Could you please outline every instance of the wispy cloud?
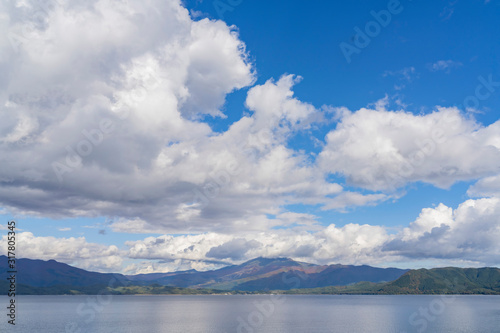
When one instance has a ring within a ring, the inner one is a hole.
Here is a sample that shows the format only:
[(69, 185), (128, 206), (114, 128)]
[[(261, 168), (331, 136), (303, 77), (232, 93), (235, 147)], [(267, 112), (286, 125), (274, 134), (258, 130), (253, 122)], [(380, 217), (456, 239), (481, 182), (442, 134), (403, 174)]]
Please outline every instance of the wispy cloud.
[(384, 77), (391, 77), (389, 76), (395, 77), (398, 81), (399, 83), (394, 86), (395, 90), (401, 90), (405, 88), (407, 84), (412, 82), (414, 79), (418, 77), (418, 74), (415, 68), (416, 67), (410, 66), (412, 67), (406, 67), (400, 70), (396, 70), (396, 71), (389, 70), (385, 71), (382, 75)]
[(451, 69), (454, 68), (460, 67), (464, 64), (458, 61), (448, 60), (440, 60), (436, 62), (428, 65), (429, 70), (433, 72), (440, 71), (445, 71), (446, 73), (450, 73)]
[(453, 15), (455, 11), (455, 8), (454, 8), (458, 1), (459, 0), (455, 0), (448, 3), (448, 5), (444, 7), (442, 11), (439, 15), (442, 19), (444, 21), (449, 20)]

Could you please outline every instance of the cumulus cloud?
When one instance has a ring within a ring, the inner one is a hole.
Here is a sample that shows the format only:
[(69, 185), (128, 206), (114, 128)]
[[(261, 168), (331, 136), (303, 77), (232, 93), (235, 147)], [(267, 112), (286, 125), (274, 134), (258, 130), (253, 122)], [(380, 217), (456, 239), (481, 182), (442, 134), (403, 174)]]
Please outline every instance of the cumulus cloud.
[(373, 110), (364, 108), (355, 112), (345, 113), (335, 129), (328, 133), (324, 150), (320, 154), (318, 163), (323, 170), (344, 175), (350, 184), (374, 191), (391, 191), (413, 182), (422, 181), (441, 188), (447, 188), (458, 181), (476, 179), (498, 173), (500, 166), (499, 122), (485, 127), (470, 119), (464, 118), (457, 109), (439, 107), (435, 112), (423, 115), (416, 115), (402, 111), (388, 111), (384, 109)]
[[(19, 234), (27, 245), (24, 256), (58, 260), (97, 270), (114, 270), (120, 267), (123, 253), (132, 260), (149, 260), (127, 266), (129, 272), (171, 271), (174, 267), (205, 269), (261, 256), (285, 256), (318, 263), (379, 263), (400, 258), (455, 258), (452, 246), (458, 246), (465, 259), (487, 262), (492, 256), (479, 254), (481, 243), (486, 254), (495, 248), (485, 231), (496, 236), (493, 226), (500, 169), (500, 121), (486, 127), (462, 115), (457, 109), (438, 107), (433, 113), (417, 115), (404, 110), (388, 111), (388, 97), (355, 112), (343, 107), (317, 107), (296, 97), (293, 90), (302, 77), (287, 74), (255, 86), (256, 72), (236, 28), (214, 19), (193, 20), (179, 0), (140, 2), (113, 0), (90, 0), (83, 3), (56, 1), (42, 7), (38, 1), (0, 2), (0, 28), (7, 33), (0, 35), (0, 127), (0, 213), (53, 217), (108, 217), (112, 232), (161, 234), (125, 244), (125, 249), (89, 243), (83, 238), (36, 237), (30, 233)], [(321, 226), (316, 216), (286, 209), (295, 204), (345, 211), (349, 207), (372, 205), (399, 197), (408, 183), (425, 182), (444, 189), (461, 180), (479, 180), (467, 192), (474, 197), (490, 197), (466, 202), (455, 210), (442, 205), (424, 210), (418, 219), (398, 235), (391, 235), (384, 227), (354, 224)], [(247, 111), (224, 131), (214, 132), (206, 118), (226, 117), (223, 108), (227, 94), (249, 86), (245, 104)], [(321, 150), (318, 155), (296, 149), (288, 142), (297, 135), (334, 121), (338, 124), (323, 138), (315, 138)], [(396, 76), (403, 86), (418, 76), (414, 67), (407, 67), (399, 71), (385, 72), (383, 76)], [(484, 231), (468, 242), (462, 236), (473, 230), (469, 223), (476, 223)], [(431, 70), (447, 70), (459, 63), (438, 61)], [(429, 250), (422, 246), (434, 243), (440, 245)], [(343, 182), (329, 181), (331, 174)]]
[(124, 244), (129, 247), (128, 256), (134, 259), (147, 259), (176, 260), (181, 259), (194, 261), (201, 260), (206, 258), (206, 253), (210, 251), (213, 247), (220, 246), (232, 240), (232, 236), (213, 233), (206, 233), (204, 234), (180, 236), (165, 235), (157, 237), (149, 237), (143, 240), (137, 241), (129, 241)]
[[(341, 173), (352, 184), (375, 192), (400, 187), (409, 182), (423, 181), (445, 188), (456, 181), (490, 176), (491, 170), (498, 170), (498, 137), (492, 124), (488, 129), (464, 118), (454, 109), (441, 109), (430, 115), (421, 116), (386, 110), (387, 102), (376, 103), (376, 110), (362, 109), (356, 112), (338, 108), (333, 118), (340, 123), (327, 135), (325, 147), (318, 158), (290, 147), (287, 140), (327, 119), (329, 108), (319, 110), (294, 96), (293, 87), (301, 78), (291, 74), (250, 88), (245, 104), (250, 112), (231, 124), (228, 130), (218, 133), (211, 129), (204, 117), (224, 117), (222, 106), (228, 93), (254, 84), (255, 74), (246, 50), (235, 29), (220, 21), (204, 19), (195, 22), (177, 0), (123, 4), (118, 0), (94, 0), (82, 5), (63, 2), (41, 9), (36, 1), (27, 1), (18, 6), (2, 3), (3, 10), (12, 19), (1, 21), (11, 36), (25, 35), (14, 48), (8, 39), (2, 41), (3, 53), (0, 63), (7, 71), (1, 79), (0, 108), (0, 204), (12, 213), (50, 217), (105, 216), (115, 219), (112, 229), (118, 231), (167, 233), (242, 230), (265, 230), (287, 221), (268, 217), (283, 213), (286, 205), (300, 203), (341, 210), (347, 207), (377, 204), (395, 195), (344, 191), (342, 185), (326, 180), (329, 173)], [(393, 74), (409, 81), (416, 70), (410, 67)]]
[(382, 202), (387, 200), (394, 196), (383, 194), (362, 194), (357, 192), (345, 191), (340, 194), (331, 200), (325, 205), (321, 208), (324, 210), (329, 210), (331, 209), (345, 211), (346, 207), (351, 207), (375, 205)]
[[(164, 235), (126, 242), (122, 248), (89, 243), (83, 237), (77, 238), (36, 237), (30, 232), (19, 233), (19, 244), (26, 244), (21, 248), (19, 256), (42, 259), (54, 259), (86, 269), (101, 271), (123, 271), (128, 274), (163, 272), (194, 269), (199, 270), (217, 269), (230, 264), (238, 264), (256, 257), (287, 257), (300, 261), (322, 264), (364, 264), (382, 266), (418, 267), (420, 263), (453, 264), (464, 266), (496, 266), (500, 264), (498, 260), (500, 229), (498, 218), (500, 211), (500, 198), (492, 197), (466, 201), (455, 208), (440, 204), (436, 207), (423, 209), (418, 217), (406, 227), (395, 233), (387, 227), (352, 223), (340, 227), (333, 224), (326, 226), (317, 226), (314, 230), (292, 229), (272, 229), (265, 232), (249, 231), (232, 234), (212, 232), (188, 235)], [(299, 221), (303, 219), (308, 221), (312, 218), (305, 214), (294, 218), (286, 215), (279, 218)], [(0, 246), (6, 250), (7, 236), (0, 239)], [(130, 263), (123, 269), (122, 264), (125, 260)]]
[(237, 235), (210, 233), (182, 236), (165, 235), (157, 237), (149, 237), (143, 240), (126, 243), (129, 257), (134, 259), (179, 260), (198, 262), (211, 262), (215, 260), (226, 264), (239, 263), (257, 257), (289, 257), (299, 260), (318, 263), (370, 263), (381, 262), (382, 258), (378, 255), (383, 244), (390, 238), (383, 227), (366, 225), (349, 224), (340, 228), (332, 225), (314, 232), (295, 230), (275, 230), (267, 232), (256, 232)]
[(284, 75), (276, 84), (273, 80), (269, 80), (263, 85), (252, 88), (249, 92), (246, 100), (246, 104), (249, 109), (255, 112), (255, 126), (259, 128), (269, 128), (274, 129), (282, 127), (306, 126), (310, 124), (311, 120), (318, 116), (314, 106), (300, 101), (293, 97), (293, 92), (291, 89), (296, 83), (300, 82), (302, 78), (291, 75)]
[(468, 189), (467, 194), (472, 197), (500, 197), (500, 175), (496, 175), (494, 176), (482, 178)]
[(212, 248), (205, 254), (209, 258), (222, 259), (241, 260), (248, 251), (253, 248), (256, 248), (263, 245), (257, 241), (253, 240), (248, 241), (242, 238), (237, 238), (218, 246)]
[(164, 273), (193, 270), (202, 271), (212, 270), (221, 268), (227, 265), (226, 263), (216, 262), (218, 261), (213, 262), (209, 260), (198, 261), (179, 259), (175, 260), (167, 261), (162, 260), (160, 261), (145, 260), (131, 264), (124, 268), (124, 273), (129, 275), (155, 273)]
[[(36, 237), (30, 232), (21, 232), (16, 234), (16, 240), (19, 245), (16, 249), (16, 257), (48, 260), (52, 259), (92, 271), (109, 272), (116, 272), (121, 270), (122, 266), (124, 253), (117, 246), (113, 245), (108, 246), (94, 243), (88, 243), (84, 237), (57, 238), (55, 237)], [(5, 234), (0, 240), (0, 253), (7, 256), (8, 238)]]
[(429, 258), (465, 260), (471, 261), (485, 265), (499, 265), (498, 255), (500, 248), (498, 241), (500, 234), (500, 226), (498, 222), (498, 217), (500, 213), (500, 198), (485, 198), (476, 200), (468, 200), (460, 205), (455, 210), (442, 204), (435, 208), (424, 209), (417, 220), (391, 241), (384, 246), (384, 250), (412, 259), (420, 259)]
[(153, 232), (198, 232), (228, 228), (259, 229), (273, 225), (281, 219), (269, 220), (267, 214), (280, 214), (282, 205), (300, 202), (323, 205), (343, 189), (340, 185), (327, 182), (308, 155), (289, 148), (286, 141), (297, 132), (306, 129), (323, 118), (323, 113), (313, 106), (294, 97), (292, 88), (301, 78), (287, 74), (276, 81), (270, 80), (249, 90), (246, 105), (252, 114), (237, 120), (226, 132), (215, 133), (203, 117), (225, 117), (221, 108), (229, 92), (254, 84), (255, 73), (244, 44), (238, 37), (237, 30), (223, 22), (205, 19), (193, 21), (178, 0), (123, 4), (120, 0), (94, 0), (82, 5), (65, 2), (42, 8), (34, 1), (27, 1), (19, 6), (3, 4), (2, 12), (8, 13), (12, 20), (1, 20), (11, 36), (21, 36), (15, 46), (3, 39), (1, 64), (8, 72), (1, 78), (0, 111), (0, 203), (12, 213), (50, 217), (105, 216), (115, 219), (113, 230)]
[[(485, 198), (476, 200), (468, 200), (454, 209), (443, 204), (433, 208), (424, 208), (416, 220), (397, 233), (391, 233), (386, 227), (368, 225), (348, 224), (340, 228), (332, 224), (313, 232), (294, 230), (275, 230), (264, 233), (250, 233), (235, 235), (208, 233), (199, 235), (150, 237), (143, 240), (127, 243), (130, 258), (151, 259), (191, 262), (198, 264), (205, 262), (214, 267), (212, 260), (221, 260), (217, 263), (236, 264), (259, 256), (268, 257), (288, 257), (296, 260), (322, 264), (357, 264), (384, 265), (397, 263), (407, 266), (421, 262), (452, 263), (471, 266), (498, 265), (500, 226), (497, 219), (500, 213), (500, 198)], [(151, 269), (151, 264), (145, 268)]]

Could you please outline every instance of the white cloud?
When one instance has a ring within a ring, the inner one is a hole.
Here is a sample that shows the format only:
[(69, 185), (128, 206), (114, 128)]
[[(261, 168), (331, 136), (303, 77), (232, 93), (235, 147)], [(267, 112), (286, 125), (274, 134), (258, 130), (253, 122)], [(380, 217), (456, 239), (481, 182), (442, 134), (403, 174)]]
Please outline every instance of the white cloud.
[(405, 80), (405, 81), (410, 82), (413, 80), (414, 75), (416, 75), (416, 71), (415, 67), (411, 66), (412, 67), (406, 67), (400, 70), (395, 71), (391, 71), (389, 70), (384, 72), (383, 75), (384, 77), (391, 76), (395, 76)]
[(112, 231), (116, 232), (133, 233), (155, 233), (168, 232), (165, 230), (160, 229), (162, 228), (155, 227), (149, 224), (145, 221), (141, 219), (137, 218), (133, 219), (120, 218), (110, 224)]
[(384, 250), (411, 259), (419, 259), (430, 258), (464, 260), (478, 263), (484, 265), (496, 266), (500, 264), (498, 257), (500, 246), (498, 242), (500, 235), (500, 225), (497, 220), (500, 213), (500, 198), (494, 197), (475, 200), (468, 200), (461, 204), (454, 210), (442, 204), (433, 209), (429, 208), (423, 210), (418, 219), (405, 229), (383, 248)]
[(353, 113), (346, 113), (335, 129), (328, 133), (326, 146), (319, 156), (319, 166), (326, 172), (339, 173), (345, 176), (350, 184), (372, 190), (394, 190), (410, 183), (420, 181), (432, 184), (441, 188), (447, 188), (457, 181), (476, 179), (494, 174), (500, 169), (499, 121), (485, 128), (472, 120), (464, 118), (456, 108), (439, 108), (435, 112), (424, 115), (415, 115), (407, 112), (363, 109)]
[(462, 66), (462, 63), (457, 61), (449, 60), (440, 60), (436, 62), (429, 65), (429, 70), (434, 72), (437, 71), (444, 71), (448, 74), (452, 68), (454, 68)]
[[(312, 262), (379, 263), (400, 258), (455, 258), (452, 246), (461, 246), (464, 261), (491, 260), (491, 256), (478, 254), (481, 241), (489, 254), (494, 247), (482, 232), (469, 244), (460, 237), (471, 230), (463, 215), (496, 235), (492, 224), (498, 194), (500, 166), (500, 121), (486, 127), (461, 115), (457, 109), (437, 107), (432, 114), (416, 115), (402, 110), (390, 112), (388, 96), (376, 102), (372, 109), (364, 108), (354, 112), (344, 107), (316, 107), (295, 97), (293, 88), (302, 78), (290, 74), (249, 88), (245, 104), (249, 111), (222, 132), (214, 132), (205, 117), (225, 117), (223, 107), (227, 93), (253, 85), (257, 76), (236, 29), (220, 21), (204, 19), (193, 21), (179, 0), (140, 2), (125, 2), (118, 0), (92, 0), (82, 4), (74, 2), (57, 2), (47, 9), (40, 8), (38, 1), (28, 0), (21, 5), (7, 2), (0, 3), (0, 28), (8, 33), (0, 35), (0, 138), (0, 206), (0, 213), (35, 215), (48, 217), (103, 216), (113, 219), (112, 230), (118, 232), (189, 235), (152, 237), (126, 244), (129, 258), (140, 260), (160, 260), (157, 264), (135, 263), (126, 269), (132, 271), (171, 270), (175, 265), (201, 269), (260, 256), (287, 256)], [(342, 227), (318, 225), (316, 215), (286, 211), (286, 205), (302, 204), (343, 211), (350, 207), (372, 205), (399, 197), (408, 183), (425, 182), (444, 189), (461, 180), (480, 180), (468, 190), (471, 196), (492, 198), (468, 201), (455, 210), (442, 205), (423, 210), (419, 218), (400, 234), (392, 237), (384, 227), (350, 224)], [(86, 242), (84, 238), (37, 237), (23, 232), (23, 239), (34, 246), (25, 255), (77, 264), (84, 268), (112, 270), (121, 265), (120, 249)], [(322, 150), (318, 156), (294, 149), (288, 142), (296, 135), (333, 120), (338, 123), (318, 145)], [(419, 75), (413, 66), (383, 73), (395, 77), (405, 86)], [(330, 174), (347, 178), (347, 184), (364, 189), (358, 192), (327, 180)], [(431, 65), (431, 70), (448, 70), (460, 63), (444, 60)], [(416, 243), (419, 239), (430, 246), (437, 239), (440, 246), (424, 249)]]
[[(37, 237), (30, 232), (21, 232), (16, 234), (16, 241), (18, 245), (16, 249), (16, 257), (21, 258), (26, 258), (48, 260), (52, 259), (92, 271), (109, 272), (116, 272), (122, 269), (123, 257), (124, 253), (119, 250), (117, 246), (113, 245), (108, 246), (94, 243), (88, 243), (84, 237), (73, 238)], [(0, 240), (0, 253), (6, 255), (7, 244), (7, 236), (3, 236)]]
[(255, 240), (247, 240), (243, 238), (235, 238), (223, 244), (212, 247), (206, 254), (207, 257), (222, 260), (226, 259), (235, 260), (241, 260), (249, 250), (260, 247), (263, 244)]
[(194, 261), (190, 260), (176, 259), (178, 260), (166, 261), (153, 261), (147, 260), (141, 261), (137, 263), (133, 263), (127, 266), (124, 270), (124, 274), (134, 275), (137, 274), (160, 273), (166, 273), (170, 272), (191, 270), (194, 269), (198, 271), (204, 271), (217, 269), (226, 266), (225, 264), (221, 263), (206, 261)]
[(405, 228), (402, 234), (401, 240), (404, 241), (416, 240), (426, 234), (431, 232), (434, 228), (438, 228), (444, 225), (451, 225), (453, 222), (453, 209), (444, 205), (445, 204), (440, 204), (435, 208), (423, 208), (419, 216), (416, 221), (412, 222), (408, 228)]
[(346, 207), (367, 206), (371, 205), (375, 205), (389, 199), (394, 196), (382, 194), (368, 194), (366, 195), (356, 192), (345, 191), (340, 194), (331, 200), (324, 206), (321, 208), (324, 210), (345, 210)]
[(181, 112), (193, 115), (204, 113), (219, 116), (223, 116), (219, 108), (223, 103), (226, 94), (249, 85), (253, 83), (254, 79), (251, 66), (248, 62), (245, 46), (237, 37), (236, 31), (230, 29), (221, 21), (214, 22), (204, 19), (193, 24), (191, 35), (193, 40), (189, 46), (189, 59), (190, 63), (187, 71), (186, 86), (188, 95), (181, 107)]
[[(190, 262), (199, 264), (206, 262), (209, 267), (214, 267), (212, 260), (220, 260), (219, 263), (236, 264), (259, 256), (270, 257), (289, 257), (296, 260), (321, 264), (365, 264), (383, 266), (391, 265), (418, 266), (418, 263), (441, 263), (447, 265), (451, 263), (464, 266), (498, 265), (500, 226), (497, 218), (500, 213), (500, 198), (468, 200), (454, 209), (441, 204), (434, 208), (424, 208), (416, 220), (396, 234), (390, 233), (386, 227), (368, 225), (348, 224), (340, 228), (332, 224), (312, 232), (297, 230), (272, 230), (268, 232), (243, 233), (236, 235), (209, 233), (196, 235), (148, 237), (144, 240), (127, 242), (129, 258), (175, 261), (184, 261), (184, 265)], [(155, 264), (146, 265), (148, 271), (152, 272)], [(133, 266), (140, 271), (144, 268)]]
[(23, 9), (4, 4), (3, 12), (17, 19), (3, 22), (12, 31), (28, 26), (36, 27), (16, 48), (2, 44), (7, 55), (0, 64), (16, 75), (5, 75), (0, 80), (0, 85), (6, 87), (0, 95), (2, 123), (0, 127), (0, 204), (11, 213), (51, 217), (102, 216), (117, 218), (113, 228), (121, 231), (142, 229), (152, 232), (198, 232), (236, 228), (264, 229), (282, 220), (268, 220), (266, 214), (280, 214), (282, 205), (292, 203), (325, 204), (342, 191), (342, 186), (327, 182), (308, 154), (289, 148), (286, 141), (298, 131), (309, 129), (313, 123), (323, 119), (323, 113), (294, 97), (292, 88), (301, 78), (286, 74), (277, 81), (270, 80), (249, 90), (246, 104), (252, 114), (234, 122), (226, 132), (215, 133), (203, 119), (204, 115), (225, 117), (221, 108), (228, 93), (253, 84), (255, 75), (243, 42), (239, 40), (237, 31), (223, 22), (205, 19), (193, 22), (185, 8), (176, 0), (124, 4), (118, 0), (93, 0), (84, 5), (61, 3), (42, 11), (43, 25), (33, 25), (34, 15), (39, 10), (37, 1), (27, 1)]
[(395, 77), (398, 81), (399, 83), (394, 86), (395, 91), (396, 90), (401, 90), (405, 88), (407, 84), (411, 83), (416, 78), (418, 78), (418, 74), (415, 68), (416, 67), (410, 66), (412, 67), (406, 67), (400, 70), (392, 71), (388, 70), (383, 73), (383, 77)]
[(181, 259), (197, 261), (206, 258), (206, 254), (212, 247), (219, 246), (231, 240), (233, 236), (213, 233), (206, 233), (206, 234), (179, 236), (175, 237), (171, 235), (165, 235), (157, 237), (149, 237), (140, 241), (129, 241), (125, 243), (129, 247), (128, 256), (134, 259), (151, 259), (174, 260)]
[(135, 259), (147, 259), (172, 261), (179, 260), (210, 263), (215, 260), (222, 264), (239, 263), (259, 256), (270, 257), (289, 257), (299, 260), (318, 263), (370, 263), (381, 262), (380, 248), (389, 237), (383, 227), (365, 225), (349, 224), (341, 228), (331, 225), (312, 233), (298, 230), (277, 230), (266, 232), (245, 233), (240, 235), (234, 235), (211, 233), (183, 236), (176, 236), (166, 235), (158, 237), (149, 237), (141, 241), (127, 242), (129, 257)]
[(489, 197), (493, 196), (500, 197), (500, 174), (495, 176), (487, 177), (480, 180), (473, 185), (468, 189), (467, 194), (472, 197)]
[(293, 97), (293, 91), (290, 89), (303, 78), (290, 75), (282, 76), (276, 84), (273, 80), (269, 80), (263, 85), (254, 87), (249, 92), (246, 100), (246, 104), (250, 110), (255, 111), (255, 126), (262, 128), (275, 128), (279, 125), (293, 127), (299, 125), (305, 126), (309, 125), (308, 118), (318, 115), (313, 105), (311, 105), (300, 101)]
[[(395, 234), (388, 227), (350, 223), (340, 227), (335, 225), (321, 226), (315, 224), (315, 217), (307, 214), (284, 213), (275, 217), (296, 225), (306, 224), (309, 228), (273, 229), (265, 231), (244, 231), (233, 234), (213, 232), (188, 235), (164, 235), (126, 242), (121, 250), (117, 246), (88, 243), (83, 237), (74, 238), (36, 237), (30, 232), (18, 232), (19, 257), (48, 260), (54, 259), (86, 269), (109, 272), (122, 270), (128, 274), (163, 272), (193, 269), (202, 270), (215, 269), (230, 264), (238, 264), (256, 257), (287, 257), (300, 261), (322, 264), (365, 264), (385, 267), (389, 266), (410, 267), (447, 265), (472, 266), (496, 266), (500, 264), (498, 260), (500, 229), (498, 218), (500, 211), (500, 198), (494, 197), (466, 201), (454, 209), (441, 204), (433, 208), (424, 208), (416, 220)], [(0, 247), (6, 249), (7, 236), (2, 237)], [(129, 262), (128, 266), (122, 267), (123, 262)]]

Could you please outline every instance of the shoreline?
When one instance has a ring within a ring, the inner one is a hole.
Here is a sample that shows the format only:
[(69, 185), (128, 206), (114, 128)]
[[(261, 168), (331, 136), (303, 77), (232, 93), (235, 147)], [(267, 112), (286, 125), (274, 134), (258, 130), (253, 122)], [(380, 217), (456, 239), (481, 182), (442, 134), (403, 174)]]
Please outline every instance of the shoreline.
[[(104, 295), (109, 296), (267, 296), (265, 295), (272, 296), (500, 296), (500, 294), (452, 294), (454, 293), (446, 294), (441, 294), (437, 293), (433, 294), (295, 294), (273, 293), (264, 293), (242, 294), (104, 294), (99, 294), (28, 294), (16, 295), (16, 297), (31, 296), (60, 296), (64, 297), (71, 296), (100, 296)], [(8, 295), (0, 295), (0, 297), (8, 297)]]

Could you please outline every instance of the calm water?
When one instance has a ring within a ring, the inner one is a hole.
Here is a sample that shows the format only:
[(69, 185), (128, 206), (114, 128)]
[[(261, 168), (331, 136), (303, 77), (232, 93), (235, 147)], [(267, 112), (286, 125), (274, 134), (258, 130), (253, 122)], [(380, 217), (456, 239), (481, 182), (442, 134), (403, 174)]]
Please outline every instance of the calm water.
[(163, 332), (184, 333), (201, 332), (205, 333), (254, 332), (281, 333), (347, 332), (351, 333), (364, 332), (386, 333), (414, 332), (485, 333), (500, 332), (500, 296), (308, 296), (283, 296), (255, 295), (251, 296), (46, 296), (18, 296), (16, 327), (8, 326), (6, 318), (7, 297), (0, 297), (3, 310), (0, 331), (50, 333), (65, 332), (120, 333), (137, 332), (146, 333)]

